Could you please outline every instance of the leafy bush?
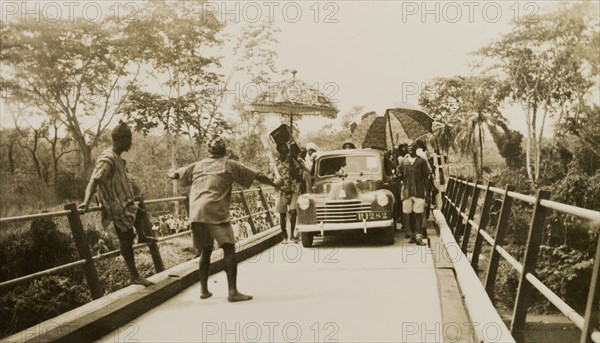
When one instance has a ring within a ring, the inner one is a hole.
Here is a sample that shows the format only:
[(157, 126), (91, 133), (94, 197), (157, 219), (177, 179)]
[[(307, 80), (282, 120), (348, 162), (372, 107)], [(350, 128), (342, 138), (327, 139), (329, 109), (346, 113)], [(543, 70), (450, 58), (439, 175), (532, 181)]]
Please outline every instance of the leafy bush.
[(508, 184), (515, 186), (516, 192), (527, 194), (532, 194), (534, 191), (530, 182), (527, 177), (526, 173), (524, 169), (520, 169), (502, 168), (495, 171), (489, 175), (489, 180), (495, 183), (496, 187), (501, 188), (505, 187)]
[(502, 308), (508, 310), (513, 310), (519, 279), (519, 274), (506, 262), (502, 261), (500, 262), (494, 289), (494, 299), (492, 299), (496, 305), (496, 307)]
[(31, 213), (37, 213), (51, 208), (57, 204), (56, 197), (51, 187), (43, 182), (35, 175), (19, 172), (13, 174), (5, 173), (0, 173), (0, 194), (2, 194), (2, 206), (0, 206), (0, 216), (5, 217), (21, 215)]
[(0, 296), (0, 317), (4, 319), (0, 323), (0, 336), (4, 337), (14, 332), (19, 331), (43, 321), (57, 316), (65, 312), (89, 302), (91, 299), (86, 286), (74, 281), (67, 277), (54, 275), (35, 280), (29, 284), (16, 287), (11, 291)]
[(71, 262), (78, 258), (71, 235), (60, 231), (55, 223), (49, 219), (43, 218), (32, 221), (28, 231), (16, 231), (8, 233), (2, 236), (0, 247), (0, 279), (5, 280), (25, 275)]
[(60, 172), (57, 176), (54, 186), (54, 192), (58, 198), (64, 200), (83, 199), (88, 180), (82, 177), (69, 172)]
[(523, 152), (522, 145), (523, 136), (520, 132), (512, 130), (508, 130), (504, 135), (494, 136), (500, 155), (504, 158), (507, 166), (512, 169), (518, 169), (523, 167), (525, 163), (525, 153)]
[[(557, 247), (541, 246), (541, 254), (538, 263), (537, 273), (540, 279), (562, 299), (564, 300), (578, 312), (583, 313), (585, 309), (593, 264), (593, 259), (588, 257), (585, 253), (563, 245)], [(543, 312), (556, 311), (553, 306), (548, 305), (544, 307), (536, 309)], [(540, 303), (535, 300), (534, 303)]]

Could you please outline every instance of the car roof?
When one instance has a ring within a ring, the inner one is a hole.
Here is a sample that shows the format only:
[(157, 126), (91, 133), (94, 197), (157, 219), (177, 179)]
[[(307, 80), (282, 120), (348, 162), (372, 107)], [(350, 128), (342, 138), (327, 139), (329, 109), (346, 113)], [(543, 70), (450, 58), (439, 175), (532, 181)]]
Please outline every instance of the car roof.
[(374, 155), (381, 156), (384, 152), (383, 150), (373, 149), (367, 148), (369, 149), (353, 149), (339, 150), (323, 151), (318, 152), (316, 158), (319, 158), (333, 156), (351, 156), (370, 155)]

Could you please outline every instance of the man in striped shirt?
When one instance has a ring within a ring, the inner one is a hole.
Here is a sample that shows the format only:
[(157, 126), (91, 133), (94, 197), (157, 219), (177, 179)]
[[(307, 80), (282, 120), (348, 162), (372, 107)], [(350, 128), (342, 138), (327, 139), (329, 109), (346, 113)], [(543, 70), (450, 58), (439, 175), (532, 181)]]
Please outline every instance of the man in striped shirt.
[(121, 154), (130, 149), (132, 142), (132, 132), (122, 120), (112, 133), (112, 147), (102, 152), (98, 158), (93, 172), (86, 190), (84, 201), (79, 207), (80, 211), (86, 212), (93, 195), (97, 192), (102, 208), (102, 223), (105, 228), (112, 222), (119, 238), (121, 254), (130, 273), (132, 284), (140, 284), (146, 286), (152, 285), (153, 283), (141, 277), (136, 267), (133, 245), (135, 235), (134, 226), (139, 236), (138, 242), (146, 242), (149, 238), (144, 235), (143, 222), (146, 217), (145, 210), (136, 204), (134, 188), (127, 175), (125, 161), (121, 158)]

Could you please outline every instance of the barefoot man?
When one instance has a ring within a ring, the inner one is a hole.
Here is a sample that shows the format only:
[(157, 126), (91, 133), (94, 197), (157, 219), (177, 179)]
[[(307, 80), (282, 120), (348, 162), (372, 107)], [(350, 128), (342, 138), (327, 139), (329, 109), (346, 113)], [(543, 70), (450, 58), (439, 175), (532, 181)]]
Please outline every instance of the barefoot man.
[(131, 277), (131, 283), (147, 286), (154, 284), (140, 276), (135, 264), (133, 245), (135, 235), (134, 226), (138, 234), (138, 242), (146, 242), (153, 238), (144, 236), (143, 221), (147, 217), (144, 209), (135, 203), (136, 197), (134, 186), (128, 178), (125, 166), (125, 161), (121, 158), (121, 154), (130, 149), (132, 142), (132, 132), (122, 120), (112, 132), (112, 147), (106, 150), (99, 156), (85, 193), (84, 201), (79, 207), (79, 211), (86, 212), (93, 195), (98, 191), (99, 200), (102, 205), (102, 223), (105, 228), (112, 222), (116, 231), (120, 245), (120, 250)]
[(191, 223), (194, 245), (201, 254), (199, 265), (201, 292), (200, 299), (206, 299), (213, 295), (208, 289), (208, 278), (210, 271), (210, 259), (213, 249), (214, 239), (222, 249), (223, 247), (225, 268), (228, 284), (228, 301), (233, 302), (249, 300), (253, 297), (239, 292), (236, 285), (237, 273), (237, 262), (235, 258), (235, 239), (232, 228), (230, 214), (232, 194), (232, 186), (234, 181), (247, 189), (254, 180), (274, 187), (279, 188), (281, 183), (277, 184), (267, 177), (233, 160), (226, 158), (226, 148), (225, 141), (218, 137), (211, 140), (206, 144), (211, 157), (176, 170), (169, 170), (167, 176), (173, 179), (179, 179), (184, 186), (191, 185), (190, 196), (190, 209), (189, 218)]

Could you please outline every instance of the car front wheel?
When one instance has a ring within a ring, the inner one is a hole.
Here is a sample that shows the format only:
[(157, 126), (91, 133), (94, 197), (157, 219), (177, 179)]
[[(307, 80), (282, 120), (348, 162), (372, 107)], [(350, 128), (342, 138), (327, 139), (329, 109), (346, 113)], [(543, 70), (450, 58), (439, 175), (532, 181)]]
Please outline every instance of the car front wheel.
[(309, 232), (302, 232), (301, 235), (301, 240), (303, 247), (309, 248), (307, 247), (312, 247), (313, 242), (314, 234)]
[(383, 229), (383, 236), (384, 244), (391, 245), (393, 245), (395, 241), (395, 220), (390, 227), (386, 228)]

